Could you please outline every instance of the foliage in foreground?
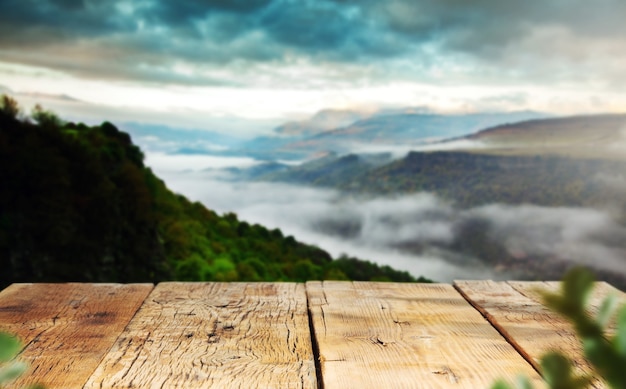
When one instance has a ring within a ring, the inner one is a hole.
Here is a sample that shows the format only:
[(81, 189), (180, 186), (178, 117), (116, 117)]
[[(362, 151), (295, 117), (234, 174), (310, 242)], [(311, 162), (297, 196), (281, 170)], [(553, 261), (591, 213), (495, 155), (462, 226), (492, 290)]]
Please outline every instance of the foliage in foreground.
[[(613, 295), (606, 298), (601, 305), (597, 315), (594, 319), (587, 313), (587, 301), (593, 286), (594, 277), (591, 272), (582, 268), (574, 268), (567, 273), (563, 280), (560, 294), (543, 293), (544, 302), (551, 308), (565, 317), (573, 324), (577, 334), (582, 343), (585, 357), (590, 363), (594, 370), (593, 375), (574, 375), (571, 359), (557, 352), (551, 352), (543, 356), (540, 363), (543, 376), (551, 389), (582, 389), (590, 387), (595, 378), (601, 378), (613, 389), (626, 389), (626, 321), (626, 306), (622, 307), (617, 314), (617, 333), (612, 337), (608, 336), (605, 331), (608, 324), (614, 316), (618, 304), (617, 297)], [(533, 385), (524, 377), (520, 377), (518, 384), (518, 388), (531, 389)], [(503, 381), (499, 381), (491, 389), (512, 389), (513, 387)]]
[[(21, 349), (21, 344), (18, 339), (4, 332), (0, 332), (0, 389), (4, 388), (8, 384), (15, 380), (24, 374), (28, 368), (27, 364), (23, 362), (15, 360)], [(43, 387), (38, 385), (29, 387), (29, 389), (43, 389)]]

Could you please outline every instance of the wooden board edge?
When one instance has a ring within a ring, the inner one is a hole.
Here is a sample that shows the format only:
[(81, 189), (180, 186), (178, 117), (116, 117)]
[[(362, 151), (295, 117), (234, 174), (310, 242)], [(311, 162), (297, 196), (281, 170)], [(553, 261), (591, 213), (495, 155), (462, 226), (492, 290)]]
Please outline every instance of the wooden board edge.
[(452, 285), (469, 304), (476, 309), (497, 332), (504, 338), (506, 342), (510, 344), (527, 363), (543, 378), (540, 365), (536, 362), (534, 360), (530, 354), (524, 350), (524, 349), (504, 327), (483, 307), (476, 301), (473, 300), (463, 289), (463, 284), (469, 284), (474, 281), (458, 280), (454, 280)]

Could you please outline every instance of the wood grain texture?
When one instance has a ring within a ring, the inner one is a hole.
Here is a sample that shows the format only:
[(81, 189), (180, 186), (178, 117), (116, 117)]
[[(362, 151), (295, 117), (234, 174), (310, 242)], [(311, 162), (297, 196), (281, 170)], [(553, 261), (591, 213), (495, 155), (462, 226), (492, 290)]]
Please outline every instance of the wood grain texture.
[[(560, 285), (556, 282), (530, 282), (456, 281), (455, 285), (468, 299), (518, 350), (528, 360), (538, 369), (541, 356), (550, 351), (558, 351), (570, 357), (578, 373), (591, 373), (591, 368), (585, 359), (580, 342), (576, 336), (573, 326), (562, 317), (543, 305), (540, 295), (539, 290), (549, 290), (555, 292), (559, 291)], [(612, 291), (623, 297), (623, 293), (605, 283), (597, 283), (590, 298), (591, 312), (597, 311), (598, 307), (606, 293)], [(593, 382), (594, 387), (603, 388), (607, 386), (598, 379)]]
[(32, 383), (42, 383), (49, 389), (65, 389), (82, 387), (153, 288), (153, 284), (13, 284), (0, 293), (0, 330), (16, 334), (26, 345), (19, 358), (31, 364), (30, 370), (21, 380), (15, 383), (15, 388)]
[[(561, 293), (561, 282), (555, 281), (547, 281), (543, 282), (539, 281), (534, 282), (518, 281), (508, 281), (507, 283), (520, 293), (538, 303), (543, 304), (541, 295), (541, 291), (545, 291), (555, 293)], [(605, 282), (595, 282), (592, 290), (588, 298), (587, 305), (590, 315), (595, 316), (598, 314), (601, 304), (607, 296), (612, 294), (617, 297), (618, 302), (618, 306), (623, 306), (626, 302), (626, 294), (618, 289)], [(607, 334), (612, 335), (616, 332), (617, 328), (616, 318), (614, 317), (609, 323), (607, 330)]]
[(528, 375), (537, 387), (544, 387), (541, 379), (535, 371), (506, 341), (450, 284), (417, 284), (342, 282), (307, 282), (307, 292), (316, 343), (319, 350), (320, 366), (324, 389), (339, 388), (488, 388), (497, 379), (502, 377), (511, 379), (520, 374)]
[(160, 283), (155, 289), (88, 382), (85, 388), (313, 388), (317, 387), (314, 362), (308, 322), (304, 284), (280, 283)]

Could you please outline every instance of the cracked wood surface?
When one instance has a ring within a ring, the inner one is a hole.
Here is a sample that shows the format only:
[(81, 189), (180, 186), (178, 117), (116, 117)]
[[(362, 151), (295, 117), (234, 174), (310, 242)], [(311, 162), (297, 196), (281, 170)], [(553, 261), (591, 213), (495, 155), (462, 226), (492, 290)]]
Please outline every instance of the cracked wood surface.
[[(455, 285), (468, 299), (519, 351), (528, 360), (537, 368), (542, 355), (552, 350), (559, 351), (571, 358), (578, 373), (588, 373), (592, 370), (584, 357), (581, 345), (571, 324), (542, 304), (539, 290), (559, 292), (560, 282), (474, 281), (456, 281)], [(589, 307), (592, 314), (596, 314), (602, 301), (607, 294), (612, 293), (618, 296), (623, 304), (626, 300), (626, 294), (603, 282), (599, 282), (594, 285), (594, 289), (589, 298)], [(593, 383), (596, 388), (608, 387), (601, 381), (597, 379)], [(608, 334), (615, 331), (614, 321), (609, 327)]]
[[(149, 284), (15, 284), (0, 292), (0, 329), (18, 335), (26, 345), (20, 357), (30, 363), (31, 369), (24, 379), (7, 388), (17, 388), (40, 381), (49, 389), (96, 388), (232, 388), (316, 388), (319, 384), (326, 388), (488, 388), (497, 377), (512, 380), (519, 374), (529, 375), (537, 387), (546, 387), (525, 358), (536, 366), (541, 355), (550, 348), (559, 349), (574, 359), (579, 369), (587, 369), (570, 324), (542, 305), (537, 289), (558, 290), (559, 282), (529, 282), (457, 281), (454, 287), (447, 284), (416, 284), (326, 281), (303, 284), (287, 283), (162, 283), (155, 287)], [(615, 293), (624, 304), (626, 294), (603, 282), (597, 282), (590, 298), (590, 311), (596, 312), (606, 294)]]
[(452, 388), (488, 388), (497, 379), (503, 377), (512, 378), (520, 374), (528, 375), (537, 387), (544, 387), (541, 378), (515, 350), (450, 284), (404, 284), (361, 282), (307, 282), (307, 290), (315, 340), (317, 345), (324, 388)]
[(26, 376), (11, 387), (20, 388), (24, 385), (34, 383), (44, 384), (48, 388), (79, 388), (83, 386), (152, 289), (153, 284), (14, 284), (0, 292), (0, 330), (5, 331), (18, 336), (26, 346), (19, 357), (30, 364), (30, 368)]
[(287, 283), (161, 283), (156, 287), (87, 384), (86, 388), (292, 388), (317, 388), (314, 359), (309, 331), (305, 289), (303, 284)]
[[(589, 313), (594, 317), (598, 314), (601, 304), (608, 295), (616, 295), (618, 302), (618, 307), (626, 303), (626, 293), (625, 293), (605, 282), (595, 282), (592, 290), (588, 297), (587, 306)], [(545, 291), (553, 293), (561, 293), (561, 283), (554, 281), (537, 281), (533, 282), (521, 281), (508, 281), (507, 283), (520, 293), (530, 298), (538, 304), (542, 304), (542, 299), (539, 291)], [(608, 335), (612, 335), (616, 333), (617, 325), (615, 318), (609, 322), (606, 331)]]

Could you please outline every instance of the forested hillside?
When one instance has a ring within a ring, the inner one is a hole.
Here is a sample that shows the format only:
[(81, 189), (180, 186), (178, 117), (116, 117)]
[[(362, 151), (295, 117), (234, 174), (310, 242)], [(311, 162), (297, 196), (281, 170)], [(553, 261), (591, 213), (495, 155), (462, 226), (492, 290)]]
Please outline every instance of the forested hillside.
[(332, 259), (328, 253), (316, 247), (300, 243), (279, 231), (240, 221), (235, 214), (220, 215), (171, 191), (143, 162), (143, 152), (131, 142), (131, 137), (106, 121), (98, 126), (62, 122), (54, 113), (37, 108), (30, 119), (21, 115), (16, 101), (4, 95), (0, 104), (0, 232), (0, 287), (12, 282), (71, 281), (112, 282), (130, 282), (172, 280), (266, 281), (332, 279), (416, 281), (410, 274), (352, 258)]
[(614, 202), (623, 203), (624, 188), (620, 184), (626, 167), (626, 163), (621, 161), (571, 158), (545, 155), (529, 156), (502, 156), (460, 152), (433, 152), (429, 153), (411, 152), (405, 158), (368, 172), (355, 180), (335, 184), (340, 188), (363, 192), (395, 194), (426, 191), (436, 193), (463, 206), (473, 206), (492, 203), (519, 204), (526, 203), (549, 206), (592, 206)]
[(468, 207), (494, 203), (511, 204), (533, 204), (547, 206), (596, 206), (610, 203), (622, 205), (626, 214), (626, 189), (623, 184), (623, 175), (626, 170), (626, 162), (622, 160), (573, 158), (555, 155), (495, 155), (456, 151), (410, 152), (405, 158), (384, 164), (366, 155), (329, 156), (298, 166), (286, 168), (281, 171), (256, 175), (255, 179), (286, 182), (334, 188), (355, 194), (378, 195), (399, 195), (420, 192), (432, 192), (463, 207)]

